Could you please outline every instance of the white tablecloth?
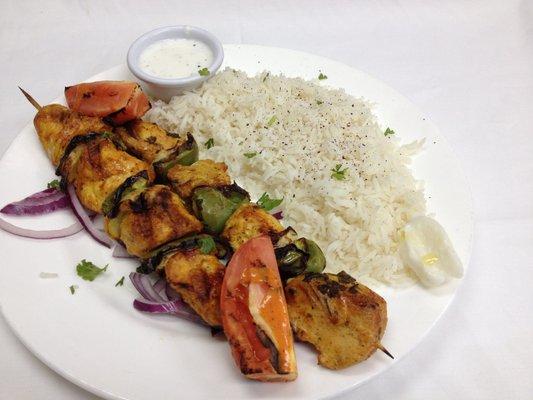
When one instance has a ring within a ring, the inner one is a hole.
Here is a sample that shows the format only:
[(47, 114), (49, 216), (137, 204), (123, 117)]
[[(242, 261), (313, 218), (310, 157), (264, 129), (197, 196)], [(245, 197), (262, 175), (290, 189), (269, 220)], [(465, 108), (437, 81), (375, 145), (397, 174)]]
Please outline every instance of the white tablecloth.
[[(124, 61), (128, 45), (142, 33), (158, 26), (187, 23), (208, 28), (226, 43), (247, 43), (287, 47), (329, 57), (356, 67), (384, 81), (408, 97), (438, 125), (459, 156), (472, 186), (476, 223), (473, 252), (469, 270), (452, 306), (426, 339), (411, 354), (371, 382), (341, 397), (345, 399), (533, 399), (533, 294), (533, 1), (446, 0), (436, 1), (244, 1), (49, 1), (0, 1), (0, 119), (1, 123), (0, 148), (1, 153), (35, 113), (18, 92), (17, 84), (29, 89), (43, 104), (57, 96), (65, 84), (78, 81)], [(80, 400), (96, 398), (52, 372), (23, 347), (0, 317), (0, 399)], [(17, 268), (1, 264), (0, 268)]]

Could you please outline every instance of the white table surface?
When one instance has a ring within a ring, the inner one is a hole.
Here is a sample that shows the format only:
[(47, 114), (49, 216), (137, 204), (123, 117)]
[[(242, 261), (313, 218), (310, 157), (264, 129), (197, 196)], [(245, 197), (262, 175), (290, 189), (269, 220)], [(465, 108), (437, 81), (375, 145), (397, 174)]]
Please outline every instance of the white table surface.
[[(144, 31), (165, 25), (190, 24), (208, 28), (225, 43), (248, 43), (292, 48), (336, 59), (381, 79), (411, 99), (442, 130), (459, 157), (472, 187), (476, 225), (470, 269), (450, 309), (420, 346), (384, 374), (340, 399), (533, 399), (533, 135), (533, 1), (356, 1), (178, 1), (0, 1), (0, 152), (4, 152), (10, 142), (35, 113), (16, 89), (20, 84), (44, 104), (58, 95), (66, 83), (74, 83), (124, 61), (128, 45)], [(0, 317), (0, 399), (81, 400), (96, 398), (52, 372), (23, 347)], [(0, 268), (17, 268), (2, 264)]]

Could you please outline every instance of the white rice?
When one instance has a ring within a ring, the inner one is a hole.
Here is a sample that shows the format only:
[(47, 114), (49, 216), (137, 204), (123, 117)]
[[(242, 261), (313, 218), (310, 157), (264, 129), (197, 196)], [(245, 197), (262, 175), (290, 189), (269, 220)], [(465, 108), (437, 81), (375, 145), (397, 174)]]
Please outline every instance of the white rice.
[[(200, 158), (209, 158), (227, 163), (231, 176), (257, 200), (265, 191), (272, 197), (285, 199), (281, 206), (284, 216), (283, 223), (296, 229), (299, 235), (315, 240), (322, 247), (327, 259), (327, 270), (333, 272), (345, 270), (364, 282), (372, 284), (379, 282), (402, 287), (414, 281), (411, 274), (403, 265), (398, 253), (399, 231), (412, 216), (426, 213), (422, 184), (414, 179), (408, 167), (411, 156), (422, 146), (420, 142), (401, 146), (395, 135), (385, 136), (383, 128), (378, 125), (369, 104), (342, 91), (323, 87), (322, 83), (264, 73), (250, 78), (243, 72), (227, 69), (211, 79), (198, 90), (173, 98), (169, 104), (156, 101), (146, 118), (173, 132), (193, 134), (201, 147)], [(347, 169), (345, 181), (333, 179), (331, 170), (337, 164)], [(215, 146), (207, 150), (204, 145), (212, 137)], [(243, 154), (253, 152), (259, 155), (249, 159)]]

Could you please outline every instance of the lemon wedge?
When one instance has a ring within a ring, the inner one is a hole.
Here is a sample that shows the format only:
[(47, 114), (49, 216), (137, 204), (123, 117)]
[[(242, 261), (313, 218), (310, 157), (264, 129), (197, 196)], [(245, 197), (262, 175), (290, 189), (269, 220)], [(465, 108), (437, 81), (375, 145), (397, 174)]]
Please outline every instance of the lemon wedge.
[(427, 286), (438, 286), (443, 284), (451, 278), (461, 278), (463, 275), (463, 266), (447, 234), (444, 229), (438, 222), (431, 218), (426, 216), (419, 216), (410, 220), (403, 229), (402, 240), (400, 246), (400, 255), (404, 264), (411, 268), (423, 284)]

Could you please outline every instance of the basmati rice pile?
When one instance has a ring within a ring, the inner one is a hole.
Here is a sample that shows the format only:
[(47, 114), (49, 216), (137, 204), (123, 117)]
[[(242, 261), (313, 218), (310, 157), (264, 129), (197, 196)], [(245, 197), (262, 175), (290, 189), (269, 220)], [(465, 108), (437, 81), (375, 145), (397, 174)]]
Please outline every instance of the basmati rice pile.
[[(230, 176), (256, 200), (265, 192), (272, 198), (282, 198), (283, 223), (296, 229), (299, 235), (316, 241), (325, 252), (328, 272), (347, 271), (363, 282), (374, 286), (378, 283), (405, 287), (414, 281), (410, 271), (404, 267), (398, 253), (400, 230), (411, 217), (426, 213), (422, 184), (414, 179), (408, 167), (411, 156), (419, 150), (422, 143), (417, 142), (401, 146), (395, 135), (385, 135), (372, 113), (370, 105), (339, 90), (324, 87), (322, 83), (278, 76), (265, 72), (255, 77), (249, 77), (243, 72), (227, 69), (212, 78), (198, 90), (173, 98), (170, 103), (156, 102), (146, 118), (173, 132), (193, 134), (201, 149), (200, 158), (209, 158), (228, 164)], [(208, 149), (204, 144), (212, 138), (214, 146)], [(337, 175), (332, 171), (340, 164)]]

